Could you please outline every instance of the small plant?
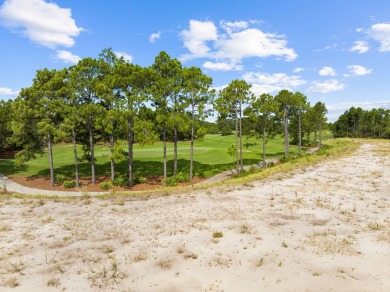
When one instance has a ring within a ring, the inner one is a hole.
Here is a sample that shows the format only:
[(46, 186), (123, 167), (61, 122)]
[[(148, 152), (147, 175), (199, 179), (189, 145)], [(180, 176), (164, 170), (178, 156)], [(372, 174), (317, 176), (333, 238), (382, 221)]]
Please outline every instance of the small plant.
[(287, 248), (288, 246), (284, 240), (282, 243), (282, 247)]
[(100, 188), (103, 190), (108, 190), (112, 188), (113, 186), (111, 182), (104, 182), (100, 184)]
[(51, 287), (57, 287), (59, 284), (59, 279), (57, 278), (52, 278), (48, 280), (47, 285)]
[(148, 182), (147, 178), (143, 177), (135, 177), (133, 180), (134, 184), (148, 183), (146, 182)]
[(223, 233), (221, 232), (214, 232), (213, 234), (213, 238), (222, 238), (223, 237)]
[(59, 184), (63, 184), (66, 179), (66, 176), (61, 174), (56, 174), (55, 177), (55, 182)]
[(71, 188), (75, 188), (76, 186), (76, 181), (74, 180), (65, 180), (62, 185), (63, 185), (63, 187), (67, 189)]
[(176, 181), (175, 177), (170, 177), (166, 178), (162, 180), (162, 184), (165, 186), (175, 186), (177, 185), (177, 181)]
[(174, 177), (177, 183), (178, 182), (189, 182), (190, 180), (189, 174), (185, 174), (185, 173), (180, 172), (178, 173), (174, 176)]
[(128, 178), (121, 176), (116, 178), (115, 178), (113, 182), (112, 183), (114, 186), (125, 187), (128, 185)]

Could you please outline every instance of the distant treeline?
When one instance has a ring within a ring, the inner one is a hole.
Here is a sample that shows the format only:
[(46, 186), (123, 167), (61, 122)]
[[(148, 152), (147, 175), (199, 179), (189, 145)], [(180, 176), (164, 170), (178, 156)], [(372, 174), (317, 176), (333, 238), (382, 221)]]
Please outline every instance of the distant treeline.
[(390, 139), (390, 109), (381, 109), (383, 108), (368, 110), (364, 110), (360, 108), (351, 107), (351, 108), (343, 113), (336, 122), (331, 125), (331, 129), (334, 137), (344, 137), (367, 138), (371, 138)]

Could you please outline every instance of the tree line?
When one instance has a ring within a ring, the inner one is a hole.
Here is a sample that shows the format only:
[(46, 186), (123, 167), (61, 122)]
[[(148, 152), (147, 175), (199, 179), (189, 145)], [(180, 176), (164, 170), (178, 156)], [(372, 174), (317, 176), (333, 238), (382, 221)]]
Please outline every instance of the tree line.
[[(216, 124), (205, 121), (215, 110), (218, 114), (218, 131), (225, 135), (227, 130), (235, 133), (236, 142), (229, 150), (235, 158), (237, 172), (243, 172), (243, 135), (254, 135), (263, 140), (263, 165), (265, 165), (266, 145), (268, 140), (278, 134), (284, 135), (285, 159), (289, 154), (289, 140), (299, 145), (299, 154), (303, 145), (321, 144), (321, 130), (326, 124), (326, 105), (320, 102), (311, 107), (304, 94), (282, 89), (277, 95), (263, 94), (256, 98), (250, 90), (251, 85), (242, 80), (234, 80), (218, 93), (212, 87), (212, 79), (205, 75), (198, 67), (184, 67), (179, 60), (172, 58), (165, 52), (160, 52), (150, 67), (144, 67), (130, 63), (116, 56), (110, 48), (102, 51), (98, 58), (83, 58), (75, 65), (58, 70), (41, 69), (37, 71), (30, 87), (22, 89), (18, 97), (14, 100), (0, 102), (0, 149), (18, 149), (14, 164), (21, 165), (46, 149), (48, 150), (51, 185), (54, 186), (54, 158), (52, 152), (53, 144), (62, 141), (72, 142), (73, 148), (76, 186), (79, 186), (79, 176), (78, 165), (81, 160), (87, 160), (90, 164), (92, 185), (96, 182), (94, 149), (97, 142), (106, 142), (110, 150), (110, 168), (111, 180), (115, 181), (115, 164), (126, 159), (128, 163), (128, 186), (133, 187), (133, 144), (147, 145), (159, 140), (163, 146), (162, 152), (164, 169), (163, 176), (167, 179), (167, 142), (173, 142), (173, 175), (178, 173), (177, 157), (179, 140), (185, 138), (191, 140), (190, 157), (190, 181), (193, 177), (194, 143), (197, 137), (202, 137), (206, 132), (216, 132)], [(77, 150), (77, 144), (81, 144), (83, 151), (82, 156)]]
[(343, 137), (366, 138), (381, 138), (390, 139), (390, 109), (375, 108), (370, 110), (364, 110), (360, 108), (351, 107), (350, 109), (346, 111), (340, 116), (336, 122), (332, 124), (331, 129), (335, 137)]

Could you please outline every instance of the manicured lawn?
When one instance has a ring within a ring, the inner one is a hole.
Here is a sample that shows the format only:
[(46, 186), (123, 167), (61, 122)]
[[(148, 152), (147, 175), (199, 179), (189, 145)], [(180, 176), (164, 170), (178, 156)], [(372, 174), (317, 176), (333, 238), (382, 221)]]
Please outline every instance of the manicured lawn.
[[(227, 152), (228, 147), (235, 143), (235, 135), (225, 136), (214, 134), (212, 135), (206, 135), (203, 141), (196, 141), (194, 152), (194, 165), (195, 175), (208, 177), (233, 167), (234, 159)], [(136, 176), (163, 175), (163, 170), (162, 143), (160, 142), (142, 148), (135, 144), (134, 159), (134, 170)], [(37, 155), (36, 159), (32, 159), (20, 168), (15, 168), (13, 164), (13, 159), (0, 159), (0, 173), (7, 175), (16, 175), (31, 176), (35, 175), (44, 176), (49, 176), (48, 161), (48, 157), (46, 153), (43, 155)], [(61, 144), (55, 146), (53, 150), (55, 173), (70, 176), (74, 176), (74, 168), (73, 149), (71, 144)], [(97, 145), (95, 149), (96, 165), (96, 176), (108, 176), (110, 171), (109, 154), (109, 147), (102, 145)], [(262, 160), (262, 147), (261, 140), (257, 140), (252, 138), (248, 141), (244, 138), (243, 143), (249, 142), (252, 145), (244, 149), (243, 156), (243, 162), (247, 165), (257, 163)], [(182, 172), (189, 172), (189, 164), (190, 142), (178, 142), (178, 169)], [(270, 140), (267, 146), (267, 157), (278, 156), (282, 157), (284, 153), (283, 138), (279, 137), (274, 140)], [(173, 144), (169, 142), (167, 151), (168, 155), (168, 175), (172, 175), (173, 167)], [(90, 163), (84, 161), (79, 164), (81, 176), (90, 177)], [(116, 173), (124, 173), (127, 169), (127, 161), (116, 164)], [(297, 153), (297, 146), (291, 144), (290, 153)], [(82, 155), (80, 146), (79, 156)]]

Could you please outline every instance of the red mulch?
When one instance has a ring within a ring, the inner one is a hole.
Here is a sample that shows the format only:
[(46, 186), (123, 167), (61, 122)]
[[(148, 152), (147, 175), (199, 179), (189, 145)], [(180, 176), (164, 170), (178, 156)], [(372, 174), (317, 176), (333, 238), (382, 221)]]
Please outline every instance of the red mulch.
[[(10, 179), (15, 182), (24, 186), (37, 189), (53, 190), (58, 191), (76, 191), (78, 190), (74, 188), (68, 189), (64, 188), (62, 185), (58, 184), (53, 187), (50, 186), (50, 177), (26, 176), (9, 176)], [(158, 189), (163, 188), (161, 181), (164, 177), (157, 177), (147, 177), (148, 181), (147, 183), (134, 185), (132, 188), (124, 187), (119, 187), (115, 186), (110, 190), (121, 191), (133, 191), (154, 190)], [(101, 182), (110, 182), (110, 177), (97, 177), (95, 186), (91, 184), (91, 178), (80, 178), (81, 187), (78, 191), (86, 192), (99, 192), (103, 191), (100, 187)], [(179, 183), (178, 186), (184, 186), (188, 185), (195, 184), (205, 179), (205, 178), (194, 177), (192, 183)]]

